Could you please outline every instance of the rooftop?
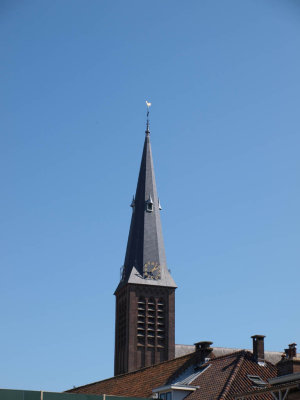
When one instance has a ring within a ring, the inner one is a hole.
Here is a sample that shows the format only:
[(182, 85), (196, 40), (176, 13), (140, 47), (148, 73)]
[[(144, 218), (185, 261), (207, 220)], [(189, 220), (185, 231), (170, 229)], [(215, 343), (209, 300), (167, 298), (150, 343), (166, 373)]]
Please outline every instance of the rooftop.
[[(197, 389), (189, 393), (186, 397), (191, 400), (233, 399), (238, 393), (245, 392), (250, 392), (254, 390), (254, 385), (247, 375), (253, 375), (261, 377), (262, 380), (266, 380), (276, 377), (277, 371), (276, 367), (267, 360), (263, 366), (254, 361), (252, 352), (245, 350), (234, 351), (228, 354), (216, 356), (214, 348), (209, 360), (201, 364), (201, 373), (197, 373), (197, 367), (199, 367), (199, 352), (195, 352), (136, 371), (93, 383), (69, 390), (68, 393), (105, 394), (120, 396), (141, 397), (152, 397), (154, 389), (166, 386), (180, 384), (191, 385)], [(267, 400), (271, 396), (267, 394)]]

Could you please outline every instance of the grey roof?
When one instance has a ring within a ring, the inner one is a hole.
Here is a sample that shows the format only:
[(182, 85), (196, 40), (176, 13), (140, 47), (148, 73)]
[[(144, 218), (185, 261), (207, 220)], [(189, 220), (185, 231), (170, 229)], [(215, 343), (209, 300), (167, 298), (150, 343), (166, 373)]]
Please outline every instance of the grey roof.
[[(195, 351), (195, 347), (194, 345), (190, 345), (176, 344), (175, 347), (175, 358), (180, 357), (184, 355), (189, 354)], [(275, 365), (276, 364), (281, 360), (281, 357), (283, 352), (269, 351), (265, 351), (265, 360)], [(213, 348), (213, 353), (215, 357), (217, 357), (221, 356), (240, 351), (241, 349), (234, 348), (214, 347)], [(251, 352), (253, 351), (251, 350), (247, 350)], [(297, 358), (300, 354), (298, 355), (297, 353)]]
[[(135, 196), (132, 209), (132, 215), (122, 277), (117, 290), (126, 283), (130, 283), (156, 286), (177, 287), (167, 268), (164, 244), (163, 239), (160, 216), (159, 203), (156, 186), (151, 148), (150, 139), (150, 133), (147, 125), (146, 135), (144, 145), (138, 180)], [(144, 265), (149, 262), (160, 265), (160, 279), (144, 279), (143, 272)], [(147, 211), (146, 206), (149, 201), (154, 204), (151, 212)]]

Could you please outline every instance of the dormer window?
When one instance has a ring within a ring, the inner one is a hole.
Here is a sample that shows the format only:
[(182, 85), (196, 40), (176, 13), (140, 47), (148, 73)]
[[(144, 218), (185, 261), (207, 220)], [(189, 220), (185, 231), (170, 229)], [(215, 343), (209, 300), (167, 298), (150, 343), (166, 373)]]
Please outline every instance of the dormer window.
[(247, 375), (247, 376), (251, 381), (254, 385), (255, 386), (259, 387), (263, 387), (267, 385), (267, 381), (266, 383), (260, 376), (251, 375)]
[(152, 212), (153, 210), (153, 204), (151, 203), (147, 203), (147, 210), (148, 212)]
[(149, 197), (147, 201), (146, 202), (146, 211), (148, 212), (152, 212), (153, 210), (153, 201), (151, 195), (149, 195)]

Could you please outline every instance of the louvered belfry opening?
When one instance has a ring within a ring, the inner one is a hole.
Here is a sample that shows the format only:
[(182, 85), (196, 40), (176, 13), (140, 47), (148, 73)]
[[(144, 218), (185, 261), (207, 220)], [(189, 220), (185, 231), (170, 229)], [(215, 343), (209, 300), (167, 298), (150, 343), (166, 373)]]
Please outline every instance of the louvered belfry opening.
[(137, 330), (137, 345), (140, 346), (145, 346), (146, 330), (146, 302), (144, 297), (139, 297), (138, 301), (138, 305), (137, 309), (138, 309)]
[(175, 356), (174, 351), (174, 289), (162, 288), (152, 288), (148, 287), (146, 291), (149, 296), (137, 298), (137, 312), (136, 335), (136, 349), (137, 353), (135, 367), (139, 368), (167, 360)]
[(165, 305), (164, 300), (160, 298), (158, 301), (157, 306), (157, 346), (164, 349), (165, 345)]
[(162, 298), (156, 299), (154, 297), (150, 297), (147, 302), (143, 296), (138, 298), (138, 303), (137, 310), (138, 314), (137, 319), (137, 347), (156, 347), (161, 349), (165, 349), (165, 303)]
[(126, 285), (117, 293), (116, 322), (115, 364), (115, 375), (132, 371), (164, 361), (175, 357), (175, 288), (159, 288), (149, 286), (145, 289), (139, 285)]
[(156, 307), (155, 300), (154, 298), (150, 298), (149, 300), (148, 298), (147, 311), (147, 345), (150, 346), (155, 346), (156, 326)]

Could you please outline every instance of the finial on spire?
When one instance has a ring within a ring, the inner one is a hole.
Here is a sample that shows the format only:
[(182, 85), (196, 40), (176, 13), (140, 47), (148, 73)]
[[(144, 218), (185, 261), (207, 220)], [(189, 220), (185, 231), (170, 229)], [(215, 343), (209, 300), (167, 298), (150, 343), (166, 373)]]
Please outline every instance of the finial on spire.
[(149, 109), (151, 105), (151, 103), (146, 100), (147, 112), (147, 119), (146, 130), (145, 132), (147, 136), (150, 134), (149, 121)]

